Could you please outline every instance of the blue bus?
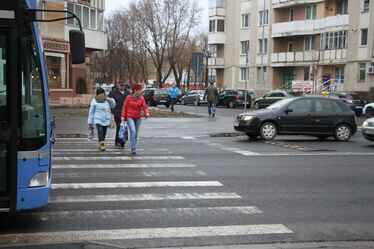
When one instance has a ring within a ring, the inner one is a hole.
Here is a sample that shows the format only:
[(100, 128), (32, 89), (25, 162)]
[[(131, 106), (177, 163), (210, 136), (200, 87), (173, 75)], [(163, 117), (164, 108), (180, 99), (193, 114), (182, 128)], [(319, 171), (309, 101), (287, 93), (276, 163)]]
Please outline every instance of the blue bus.
[[(8, 211), (13, 212), (42, 207), (47, 204), (51, 182), (51, 157), (52, 133), (49, 114), (47, 81), (45, 63), (37, 21), (56, 21), (54, 20), (39, 20), (40, 12), (49, 11), (38, 9), (39, 0), (0, 0), (0, 7), (0, 211)], [(70, 40), (70, 49), (73, 63), (84, 63), (84, 36), (82, 29), (73, 31), (69, 34)], [(72, 13), (68, 12), (70, 18), (76, 18)], [(51, 10), (53, 12), (65, 12)]]

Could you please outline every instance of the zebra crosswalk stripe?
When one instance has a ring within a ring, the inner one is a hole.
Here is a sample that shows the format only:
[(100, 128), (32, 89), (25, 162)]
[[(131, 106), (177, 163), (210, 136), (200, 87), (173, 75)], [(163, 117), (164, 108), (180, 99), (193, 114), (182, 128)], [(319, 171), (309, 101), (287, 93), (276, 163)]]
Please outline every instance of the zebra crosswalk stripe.
[(142, 160), (184, 160), (184, 157), (180, 156), (125, 156), (111, 157), (107, 156), (99, 157), (60, 157), (56, 156), (58, 157), (54, 157), (54, 161), (121, 161)]
[(294, 232), (281, 224), (261, 224), (257, 225), (244, 225), (222, 226), (210, 226), (188, 227), (150, 228), (126, 229), (104, 230), (71, 231), (48, 232), (36, 233), (14, 234), (5, 234), (0, 235), (0, 241), (7, 244), (22, 243), (46, 243), (62, 241), (68, 241), (72, 242), (79, 241), (121, 240), (140, 239), (180, 238), (210, 237), (225, 236), (234, 236), (276, 234), (289, 234)]
[(53, 169), (82, 169), (103, 168), (107, 169), (124, 168), (192, 168), (196, 167), (195, 165), (186, 163), (163, 163), (161, 164), (157, 163), (154, 163), (150, 164), (53, 164)]
[(50, 197), (50, 203), (67, 203), (90, 202), (115, 202), (138, 201), (147, 201), (170, 200), (185, 200), (208, 199), (239, 199), (242, 197), (236, 193), (224, 192), (213, 192), (209, 193), (181, 193), (159, 194), (139, 194), (117, 195), (96, 195), (74, 196), (58, 196)]
[(52, 189), (86, 189), (97, 188), (101, 189), (112, 188), (139, 188), (162, 187), (203, 187), (224, 186), (220, 182), (216, 181), (170, 181), (166, 182), (123, 182), (101, 183), (62, 183), (52, 184)]

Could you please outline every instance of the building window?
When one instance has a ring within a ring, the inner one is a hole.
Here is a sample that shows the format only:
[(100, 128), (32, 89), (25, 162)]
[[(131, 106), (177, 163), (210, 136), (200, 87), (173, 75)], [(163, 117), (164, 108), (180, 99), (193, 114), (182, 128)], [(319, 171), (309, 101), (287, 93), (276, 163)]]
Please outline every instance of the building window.
[(337, 8), (336, 12), (337, 16), (338, 14), (342, 15), (344, 14), (348, 14), (348, 0), (338, 0), (337, 3)]
[(223, 20), (217, 20), (217, 32), (224, 32), (225, 30), (224, 25), (225, 27), (225, 21)]
[(366, 63), (359, 63), (358, 66), (358, 81), (365, 81), (366, 77)]
[(67, 79), (66, 74), (66, 63), (65, 56), (64, 54), (48, 55), (48, 53), (47, 52), (46, 59), (47, 70), (48, 84), (50, 89), (65, 89), (67, 88), (66, 79)]
[(362, 29), (361, 30), (361, 40), (360, 45), (362, 46), (366, 46), (367, 44), (368, 33), (368, 29), (366, 28)]
[(307, 80), (309, 80), (310, 72), (310, 67), (304, 67), (304, 78), (305, 82)]
[(249, 28), (250, 26), (250, 14), (242, 14), (242, 28)]
[(216, 26), (215, 28), (216, 24), (216, 20), (210, 20), (209, 23), (209, 32), (215, 32), (216, 30)]
[(267, 38), (263, 39), (260, 39), (258, 40), (259, 44), (259, 53), (262, 54), (266, 54), (267, 52)]
[(268, 10), (263, 10), (265, 11), (259, 11), (259, 26), (260, 26), (268, 25)]
[(265, 76), (267, 69), (266, 67), (263, 67), (263, 71), (262, 73), (261, 67), (257, 67), (257, 78), (259, 82), (264, 82), (265, 78)]
[(248, 50), (248, 54), (249, 52), (249, 40), (245, 41), (241, 41), (241, 55), (245, 55), (247, 52), (247, 48)]
[(305, 19), (308, 20), (315, 20), (316, 18), (316, 12), (317, 8), (316, 5), (306, 5), (305, 8), (305, 15), (306, 13)]
[(315, 50), (315, 37), (313, 36), (308, 36), (304, 38), (304, 51), (308, 51)]
[(370, 0), (364, 0), (363, 5), (363, 12), (369, 12), (370, 6)]
[[(99, 11), (96, 9), (85, 6), (79, 5), (72, 2), (68, 2), (67, 5), (67, 10), (74, 13), (81, 21), (82, 27), (102, 31), (104, 30), (103, 24), (103, 20), (104, 16), (102, 11)], [(67, 19), (65, 24), (78, 26), (79, 25), (77, 20), (72, 18), (73, 19)], [(71, 15), (67, 14), (66, 14), (67, 17)]]
[(347, 47), (347, 31), (340, 31), (336, 32), (332, 32), (322, 33), (321, 36), (321, 48), (322, 50), (337, 49), (342, 49)]
[(289, 42), (288, 40), (287, 47), (287, 52), (293, 52), (293, 42), (291, 39)]
[(249, 73), (248, 68), (241, 68), (241, 78), (240, 76), (241, 81), (245, 81), (249, 80)]
[(226, 1), (224, 0), (209, 0), (209, 8), (225, 8), (226, 6)]
[(289, 21), (294, 21), (294, 10), (295, 9), (291, 8), (289, 10)]

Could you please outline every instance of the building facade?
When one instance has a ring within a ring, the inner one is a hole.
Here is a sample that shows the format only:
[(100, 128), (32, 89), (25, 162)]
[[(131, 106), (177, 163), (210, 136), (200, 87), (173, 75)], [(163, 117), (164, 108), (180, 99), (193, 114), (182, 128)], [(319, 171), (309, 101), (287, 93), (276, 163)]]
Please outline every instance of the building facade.
[[(74, 104), (80, 103), (85, 104), (91, 99), (92, 95), (93, 81), (91, 75), (90, 65), (92, 53), (99, 50), (103, 50), (107, 48), (107, 38), (104, 32), (104, 20), (105, 0), (68, 0), (62, 1), (48, 0), (43, 2), (42, 8), (46, 10), (67, 10), (73, 13), (79, 17), (85, 34), (86, 52), (86, 62), (82, 64), (76, 65), (71, 64), (70, 50), (69, 45), (69, 30), (74, 29), (79, 29), (78, 23), (76, 19), (70, 19), (54, 22), (40, 23), (41, 33), (46, 62), (48, 82), (49, 86), (49, 94), (51, 103)], [(65, 13), (44, 12), (43, 17), (47, 20), (67, 17)]]
[(216, 77), (217, 85), (222, 88), (228, 87), (245, 89), (245, 85), (259, 94), (269, 90), (279, 88), (310, 91), (318, 91), (324, 88), (346, 91), (367, 92), (374, 91), (374, 75), (372, 66), (374, 66), (374, 0), (214, 0), (210, 0), (209, 18), (210, 22), (208, 41), (213, 55), (209, 62), (209, 66)]

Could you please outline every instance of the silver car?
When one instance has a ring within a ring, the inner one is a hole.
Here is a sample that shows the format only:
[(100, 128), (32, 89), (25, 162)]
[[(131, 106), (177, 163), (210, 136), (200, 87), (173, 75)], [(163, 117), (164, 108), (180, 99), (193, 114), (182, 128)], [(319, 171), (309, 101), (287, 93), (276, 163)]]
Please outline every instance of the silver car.
[(363, 135), (367, 140), (374, 141), (374, 118), (369, 118), (363, 122), (362, 129), (362, 133)]

